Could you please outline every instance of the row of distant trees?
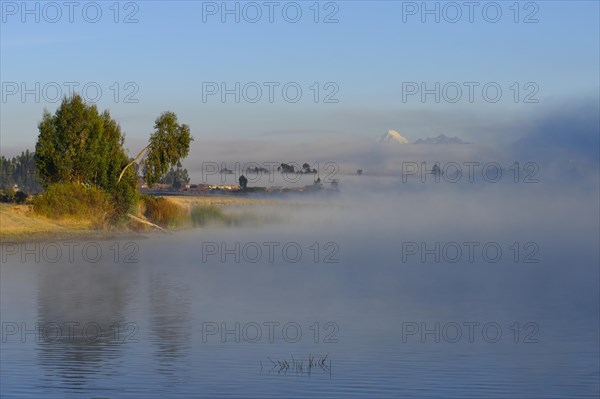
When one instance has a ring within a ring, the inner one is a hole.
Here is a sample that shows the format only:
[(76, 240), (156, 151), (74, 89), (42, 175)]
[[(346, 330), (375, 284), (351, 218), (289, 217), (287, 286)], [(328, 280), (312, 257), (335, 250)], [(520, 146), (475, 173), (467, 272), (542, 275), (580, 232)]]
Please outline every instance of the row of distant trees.
[(316, 174), (318, 170), (314, 169), (311, 169), (309, 164), (308, 163), (304, 163), (301, 170), (296, 170), (294, 165), (292, 164), (281, 163), (279, 167), (278, 165), (277, 171), (279, 171), (283, 173), (309, 173)]
[(159, 182), (163, 184), (170, 184), (173, 188), (178, 189), (185, 185), (190, 183), (190, 178), (187, 169), (182, 168), (181, 162), (178, 162), (176, 167), (171, 166), (169, 170), (165, 176)]
[(11, 158), (0, 156), (0, 189), (4, 191), (14, 190), (15, 186), (18, 191), (22, 191), (28, 194), (36, 193), (41, 191), (42, 187), (37, 177), (37, 173), (36, 164), (33, 152), (27, 150), (18, 155)]

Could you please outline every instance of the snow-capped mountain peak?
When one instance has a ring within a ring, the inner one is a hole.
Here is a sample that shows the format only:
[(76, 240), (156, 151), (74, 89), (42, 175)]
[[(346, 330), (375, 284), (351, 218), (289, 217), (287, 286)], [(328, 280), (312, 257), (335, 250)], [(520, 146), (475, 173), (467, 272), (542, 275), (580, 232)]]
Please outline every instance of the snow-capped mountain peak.
[(408, 144), (409, 140), (396, 131), (394, 130), (388, 130), (388, 131), (376, 141), (379, 143), (392, 142), (396, 142), (402, 144)]

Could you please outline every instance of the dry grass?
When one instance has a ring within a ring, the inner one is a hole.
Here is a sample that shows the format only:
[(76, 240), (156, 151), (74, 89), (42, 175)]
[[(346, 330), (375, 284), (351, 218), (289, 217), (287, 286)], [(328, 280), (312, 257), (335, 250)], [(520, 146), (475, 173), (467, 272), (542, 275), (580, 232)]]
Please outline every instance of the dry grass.
[[(141, 225), (136, 227), (135, 222), (130, 222), (126, 225), (101, 228), (92, 220), (88, 220), (84, 218), (64, 218), (52, 219), (36, 214), (30, 205), (0, 204), (0, 241), (31, 241), (47, 239), (59, 240), (76, 237), (81, 238), (111, 237), (117, 234), (129, 234), (136, 231), (142, 232), (148, 230), (147, 226)], [(240, 224), (261, 225), (267, 223), (276, 223), (281, 221), (276, 217), (265, 217), (270, 213), (264, 211), (267, 206), (278, 205), (295, 206), (293, 202), (278, 199), (235, 197), (213, 197), (167, 196), (168, 200), (178, 205), (189, 215), (194, 207), (214, 207), (223, 210), (225, 217), (231, 222), (226, 224), (235, 226)], [(261, 212), (252, 211), (252, 208), (259, 208)]]
[(85, 235), (90, 235), (96, 231), (93, 220), (69, 219), (50, 219), (36, 214), (30, 205), (22, 205), (0, 204), (0, 241), (15, 240), (19, 241), (46, 238), (58, 238)]
[(182, 227), (188, 218), (189, 210), (175, 202), (163, 197), (143, 196), (141, 199), (139, 212), (147, 219), (151, 222), (165, 228), (173, 228)]
[(220, 208), (225, 207), (251, 205), (269, 205), (281, 203), (281, 200), (260, 198), (236, 197), (231, 197), (187, 196), (169, 196), (168, 199), (189, 210), (195, 205), (206, 206), (216, 206)]
[(192, 220), (192, 225), (196, 227), (208, 225), (243, 226), (254, 226), (256, 227), (267, 224), (280, 223), (283, 221), (282, 217), (276, 213), (271, 212), (271, 208), (275, 208), (279, 206), (293, 206), (292, 202), (279, 199), (265, 198), (231, 197), (193, 196), (170, 196), (169, 199), (188, 211)]

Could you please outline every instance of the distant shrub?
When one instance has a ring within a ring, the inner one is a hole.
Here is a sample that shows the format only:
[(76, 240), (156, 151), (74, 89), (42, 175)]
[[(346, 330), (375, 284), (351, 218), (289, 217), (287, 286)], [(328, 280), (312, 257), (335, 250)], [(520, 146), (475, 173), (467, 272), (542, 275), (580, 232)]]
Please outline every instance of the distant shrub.
[(196, 227), (203, 226), (210, 223), (227, 223), (228, 219), (222, 210), (212, 205), (194, 205), (191, 210), (191, 218), (193, 226)]
[(25, 192), (21, 191), (17, 191), (15, 194), (15, 202), (18, 204), (24, 204), (27, 200), (29, 196)]
[(11, 203), (15, 202), (16, 198), (16, 194), (14, 190), (10, 189), (5, 189), (7, 190), (0, 190), (0, 202), (5, 203)]
[(22, 191), (15, 191), (11, 189), (0, 190), (0, 202), (5, 203), (9, 203), (24, 204), (27, 200), (29, 196), (28, 194)]
[(36, 213), (51, 218), (62, 218), (85, 219), (99, 223), (103, 223), (111, 212), (111, 208), (108, 195), (102, 190), (94, 186), (87, 186), (82, 184), (70, 183), (58, 183), (49, 185), (47, 189), (33, 200), (33, 208)]
[(142, 208), (141, 213), (150, 221), (162, 227), (178, 227), (185, 223), (187, 219), (187, 212), (181, 207), (175, 203), (163, 197), (143, 196), (141, 202)]

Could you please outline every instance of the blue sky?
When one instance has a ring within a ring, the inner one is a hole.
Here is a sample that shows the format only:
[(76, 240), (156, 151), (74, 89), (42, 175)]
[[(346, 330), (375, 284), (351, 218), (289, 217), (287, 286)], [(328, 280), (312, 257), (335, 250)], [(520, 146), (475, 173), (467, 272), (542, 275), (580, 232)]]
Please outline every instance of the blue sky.
[[(276, 2), (271, 24), (265, 2), (227, 2), (228, 7), (240, 6), (240, 23), (229, 14), (224, 24), (221, 20), (222, 2), (178, 1), (121, 2), (116, 24), (114, 1), (98, 2), (102, 14), (97, 23), (87, 22), (95, 17), (95, 5), (82, 9), (89, 2), (79, 2), (70, 24), (67, 7), (56, 1), (63, 15), (54, 24), (55, 9), (42, 2), (26, 3), (36, 13), (23, 15), (22, 2), (2, 1), (1, 50), (2, 111), (1, 134), (3, 148), (33, 148), (37, 135), (37, 124), (44, 108), (55, 111), (53, 81), (67, 93), (68, 81), (103, 90), (97, 106), (110, 109), (130, 140), (145, 140), (160, 112), (173, 109), (182, 121), (189, 124), (195, 137), (297, 140), (325, 137), (375, 137), (388, 129), (395, 129), (412, 138), (441, 133), (461, 136), (471, 140), (496, 140), (492, 132), (486, 135), (486, 123), (521, 119), (574, 100), (599, 95), (599, 3), (595, 1), (546, 1), (517, 3), (519, 23), (515, 23), (515, 2), (476, 2), (471, 23), (464, 2), (427, 2), (427, 7), (440, 7), (439, 22), (430, 14), (421, 22), (423, 2), (365, 1), (318, 2), (319, 22), (314, 23), (315, 1)], [(460, 100), (453, 104), (444, 97), (437, 104), (431, 94), (422, 102), (418, 93), (403, 100), (403, 85), (412, 82), (430, 87), (455, 82), (464, 89)], [(231, 88), (255, 81), (263, 90), (261, 101), (254, 103), (228, 95), (224, 104), (218, 95), (203, 97), (203, 87), (211, 82)], [(502, 96), (496, 104), (483, 99), (481, 88), (490, 81), (502, 89)], [(291, 82), (303, 91), (297, 103), (286, 102), (280, 88)], [(22, 101), (21, 84), (41, 94), (39, 103), (31, 93)], [(466, 82), (477, 82), (473, 102), (468, 102)], [(259, 21), (251, 24), (243, 17), (253, 18), (256, 3), (263, 14)], [(274, 101), (269, 103), (266, 82), (275, 82)], [(503, 13), (496, 24), (485, 20), (494, 18), (496, 7)], [(454, 23), (448, 21), (454, 17), (457, 3), (463, 15)], [(294, 18), (298, 7), (303, 13), (296, 24), (285, 20)], [(331, 12), (338, 23), (322, 23)], [(325, 95), (330, 93), (337, 103), (324, 103)], [(122, 23), (130, 13), (137, 23)], [(319, 87), (319, 98), (315, 104), (315, 81)], [(523, 23), (529, 14), (538, 23)], [(123, 103), (127, 94), (138, 103)], [(523, 102), (528, 94), (538, 103)], [(214, 16), (207, 12), (219, 8)], [(519, 86), (518, 101), (513, 100)]]

